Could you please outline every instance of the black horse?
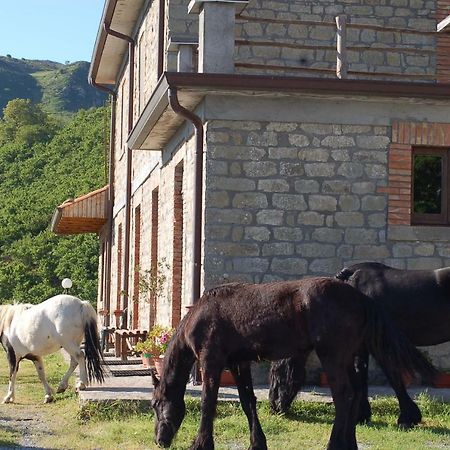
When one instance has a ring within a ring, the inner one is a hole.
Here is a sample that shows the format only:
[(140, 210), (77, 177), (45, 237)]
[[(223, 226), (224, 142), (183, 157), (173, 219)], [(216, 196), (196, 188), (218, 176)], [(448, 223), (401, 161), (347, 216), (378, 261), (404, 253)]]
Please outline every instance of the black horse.
[[(372, 299), (392, 317), (398, 327), (410, 340), (414, 345), (423, 346), (436, 345), (450, 340), (450, 268), (425, 271), (413, 270), (409, 271), (392, 268), (381, 263), (368, 262), (353, 265), (340, 271), (335, 277), (347, 282)], [(304, 382), (306, 357), (303, 355), (273, 363), (270, 372), (270, 389), (269, 396), (272, 410), (276, 412), (286, 412)], [(398, 420), (399, 427), (409, 428), (421, 422), (421, 411), (409, 396), (401, 379), (394, 380), (387, 374), (389, 381), (393, 388), (399, 401), (400, 413)], [(371, 411), (367, 394), (368, 354), (365, 350), (358, 358), (358, 368), (362, 376), (362, 385), (363, 391), (358, 420), (363, 423), (370, 421)]]
[(249, 361), (264, 359), (273, 360), (306, 354), (315, 349), (328, 375), (336, 412), (328, 449), (351, 450), (357, 449), (355, 432), (360, 393), (359, 376), (355, 366), (355, 359), (363, 347), (367, 348), (393, 380), (398, 380), (404, 371), (412, 373), (415, 369), (426, 376), (434, 370), (419, 351), (400, 333), (373, 301), (346, 283), (330, 278), (312, 278), (303, 280), (256, 285), (248, 284), (227, 284), (206, 292), (180, 323), (165, 355), (161, 381), (153, 374), (154, 392), (152, 404), (155, 414), (155, 441), (160, 446), (169, 447), (185, 415), (184, 395), (190, 371), (197, 358), (203, 371), (203, 385), (200, 429), (190, 449), (213, 450), (213, 424), (218, 394), (220, 374), (225, 366), (229, 367), (236, 381), (241, 404), (249, 421), (251, 450), (267, 450), (266, 439), (258, 419)]

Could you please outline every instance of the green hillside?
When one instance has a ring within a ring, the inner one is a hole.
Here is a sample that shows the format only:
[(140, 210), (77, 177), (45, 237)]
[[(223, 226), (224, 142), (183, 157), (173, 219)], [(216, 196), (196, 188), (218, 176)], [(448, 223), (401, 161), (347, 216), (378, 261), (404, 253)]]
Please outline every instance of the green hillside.
[[(75, 284), (70, 293), (95, 302), (97, 286), (98, 240), (97, 235), (81, 235), (69, 237), (56, 236), (49, 228), (52, 215), (56, 207), (69, 197), (76, 197), (105, 185), (105, 150), (109, 144), (105, 140), (108, 135), (108, 107), (78, 111), (65, 125), (44, 112), (41, 107), (28, 100), (17, 99), (8, 103), (0, 121), (0, 303), (13, 300), (37, 303), (61, 291), (61, 280), (69, 276)], [(31, 81), (24, 76), (24, 85)]]
[(70, 116), (78, 110), (104, 105), (106, 94), (94, 88), (88, 84), (89, 62), (77, 62), (69, 64), (65, 64), (49, 61), (29, 60), (0, 56), (0, 116), (8, 101), (16, 98), (29, 99), (36, 103), (40, 102), (46, 112), (60, 116)]

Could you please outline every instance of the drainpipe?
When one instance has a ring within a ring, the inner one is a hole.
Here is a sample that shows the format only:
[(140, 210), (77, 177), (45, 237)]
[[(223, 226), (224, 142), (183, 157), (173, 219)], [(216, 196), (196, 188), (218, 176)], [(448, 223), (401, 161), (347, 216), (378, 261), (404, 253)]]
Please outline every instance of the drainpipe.
[[(126, 160), (127, 164), (126, 173), (126, 191), (125, 212), (124, 261), (124, 266), (122, 284), (122, 303), (124, 312), (121, 327), (127, 329), (128, 316), (127, 312), (128, 308), (129, 279), (130, 267), (130, 239), (131, 217), (131, 184), (132, 162), (132, 151), (127, 145), (126, 154)], [(105, 32), (119, 39), (127, 41), (129, 45), (129, 84), (128, 135), (131, 131), (133, 126), (134, 94), (134, 54), (135, 42), (131, 37), (111, 29), (110, 24), (104, 23), (104, 28)]]
[(106, 244), (105, 280), (101, 281), (105, 283), (105, 296), (104, 303), (107, 307), (108, 313), (105, 317), (105, 323), (102, 325), (109, 326), (110, 324), (111, 287), (112, 253), (113, 218), (114, 190), (114, 154), (115, 132), (116, 110), (116, 105), (117, 95), (115, 91), (97, 83), (93, 78), (89, 78), (89, 84), (96, 88), (105, 92), (111, 96), (111, 112), (110, 135), (110, 141), (108, 157), (108, 164), (109, 168), (108, 173), (108, 201), (107, 205), (108, 230)]
[(204, 132), (203, 123), (199, 116), (181, 106), (178, 99), (176, 87), (170, 87), (168, 96), (170, 105), (173, 111), (187, 120), (192, 123), (195, 129), (196, 147), (195, 176), (195, 184), (193, 208), (194, 210), (194, 240), (193, 244), (194, 250), (194, 261), (192, 287), (192, 299), (191, 304), (194, 304), (200, 296), (201, 276), (202, 215), (203, 193), (203, 158)]

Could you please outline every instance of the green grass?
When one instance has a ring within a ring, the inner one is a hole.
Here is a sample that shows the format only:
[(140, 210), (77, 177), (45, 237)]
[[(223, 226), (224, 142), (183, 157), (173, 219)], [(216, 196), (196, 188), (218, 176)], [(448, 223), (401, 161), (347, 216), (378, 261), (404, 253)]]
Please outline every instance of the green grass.
[[(35, 416), (39, 415), (45, 420), (50, 432), (39, 434), (35, 443), (45, 448), (82, 450), (97, 449), (121, 449), (132, 450), (155, 449), (153, 442), (153, 417), (148, 404), (118, 401), (107, 404), (87, 404), (81, 408), (73, 390), (57, 395), (55, 404), (43, 405), (43, 390), (31, 364), (25, 362), (19, 371), (16, 405), (0, 405), (0, 417), (7, 417), (18, 411)], [(369, 426), (357, 426), (357, 437), (360, 448), (367, 449), (391, 450), (450, 449), (450, 405), (434, 401), (423, 394), (418, 400), (425, 422), (413, 430), (406, 432), (397, 430), (396, 423), (398, 407), (393, 398), (378, 398), (372, 401), (373, 423)], [(288, 416), (272, 416), (267, 402), (260, 402), (259, 407), (260, 419), (267, 438), (269, 448), (277, 450), (324, 449), (328, 440), (334, 416), (334, 409), (331, 404), (319, 403), (295, 402)], [(249, 444), (248, 423), (238, 403), (222, 402), (218, 407), (215, 423), (215, 441), (217, 450), (234, 450), (247, 449)], [(200, 417), (200, 402), (189, 397), (186, 401), (187, 415), (171, 449), (179, 450), (188, 448), (197, 431)], [(58, 354), (47, 358), (46, 367), (51, 385), (55, 387), (67, 366)], [(0, 427), (0, 445), (12, 448), (20, 442), (20, 437), (14, 429)], [(0, 364), (0, 389), (6, 391), (7, 377), (6, 362), (2, 357)]]

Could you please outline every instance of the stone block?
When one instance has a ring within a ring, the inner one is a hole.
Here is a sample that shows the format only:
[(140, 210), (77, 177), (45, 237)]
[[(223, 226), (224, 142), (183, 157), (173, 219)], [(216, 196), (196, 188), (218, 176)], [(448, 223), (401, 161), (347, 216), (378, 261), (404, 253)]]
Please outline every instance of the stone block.
[(383, 195), (375, 196), (377, 195), (367, 195), (362, 198), (361, 205), (361, 209), (364, 211), (381, 211), (386, 209), (387, 205), (387, 197)]
[(289, 137), (289, 143), (294, 146), (299, 147), (306, 147), (310, 144), (310, 140), (306, 135), (298, 134), (290, 134)]
[(442, 267), (442, 261), (440, 258), (426, 257), (419, 258), (412, 258), (407, 260), (407, 270), (433, 270)]
[(262, 250), (262, 256), (289, 256), (294, 254), (294, 244), (289, 242), (283, 242), (279, 243), (268, 243), (263, 245)]
[(245, 241), (246, 240), (252, 240), (261, 242), (268, 241), (270, 240), (271, 234), (270, 230), (266, 227), (256, 226), (252, 226), (250, 227), (245, 227), (244, 234)]
[(360, 209), (360, 198), (356, 195), (341, 195), (339, 198), (339, 206), (342, 211), (355, 211)]
[(272, 159), (295, 159), (295, 161), (298, 157), (298, 152), (297, 148), (285, 147), (278, 147), (274, 148), (269, 148), (269, 158)]
[(298, 154), (298, 158), (301, 160), (306, 161), (325, 162), (329, 160), (330, 154), (329, 150), (322, 149), (318, 148), (320, 149), (304, 149), (299, 151)]
[(384, 213), (376, 213), (374, 214), (370, 214), (367, 219), (368, 223), (368, 225), (372, 228), (381, 228), (386, 226), (387, 222), (387, 215)]
[(362, 227), (364, 224), (364, 217), (362, 213), (356, 212), (337, 212), (334, 217), (337, 225), (341, 227)]
[(303, 225), (318, 226), (323, 226), (325, 221), (325, 216), (322, 214), (317, 213), (317, 212), (308, 211), (306, 212), (298, 213), (297, 222), (299, 225)]
[(247, 145), (254, 146), (260, 146), (264, 147), (271, 146), (278, 146), (277, 133), (271, 132), (261, 132), (263, 133), (249, 132), (247, 139)]
[(260, 211), (256, 214), (256, 220), (257, 224), (266, 225), (282, 225), (284, 220), (284, 211), (280, 210), (266, 210)]
[(223, 223), (228, 224), (240, 224), (247, 225), (251, 224), (253, 220), (253, 216), (250, 212), (239, 209), (227, 209), (207, 208), (206, 213), (206, 223), (217, 224)]
[(312, 177), (331, 177), (335, 175), (335, 163), (305, 163), (304, 168), (307, 176)]
[(290, 188), (289, 184), (286, 180), (282, 179), (266, 179), (262, 180), (258, 180), (258, 190), (266, 192), (288, 192)]
[(375, 260), (381, 260), (390, 256), (390, 252), (386, 246), (362, 245), (356, 245), (354, 249), (354, 253), (353, 257), (358, 259)]
[(224, 191), (208, 191), (207, 196), (208, 197), (207, 202), (210, 207), (223, 208), (230, 206), (230, 197), (228, 192)]
[(241, 146), (221, 146), (217, 145), (215, 146), (209, 146), (207, 152), (209, 153), (209, 157), (214, 159), (239, 160), (253, 160), (258, 161), (264, 158), (267, 152), (263, 149), (255, 147)]
[(281, 194), (275, 193), (277, 194), (273, 194), (272, 201), (272, 205), (276, 208), (281, 209), (285, 211), (290, 210), (296, 210), (300, 211), (308, 209), (303, 195), (291, 194)]
[(324, 180), (322, 184), (322, 192), (326, 193), (330, 193), (341, 194), (349, 193), (351, 189), (351, 185), (348, 181), (336, 180)]
[(241, 208), (262, 209), (267, 207), (268, 203), (267, 196), (262, 193), (251, 193), (248, 192), (244, 193), (237, 193), (234, 197), (231, 205), (235, 208)]
[(312, 234), (312, 240), (319, 242), (337, 243), (341, 243), (344, 235), (344, 231), (339, 229), (333, 228), (316, 228)]
[(303, 232), (301, 228), (295, 227), (277, 227), (273, 229), (273, 233), (274, 239), (280, 241), (284, 241), (299, 242), (303, 240)]
[(308, 201), (309, 205), (309, 209), (313, 211), (336, 211), (337, 207), (337, 200), (335, 197), (324, 195), (310, 195)]
[(363, 174), (364, 170), (364, 166), (361, 163), (343, 162), (339, 167), (337, 171), (338, 175), (340, 175), (346, 178), (353, 179), (360, 178)]
[(318, 193), (319, 191), (320, 186), (318, 182), (319, 181), (313, 180), (303, 179), (295, 182), (295, 191), (299, 193)]
[(329, 275), (333, 275), (340, 269), (342, 264), (340, 258), (325, 258), (323, 259), (317, 259), (313, 260), (310, 264), (309, 269), (312, 273)]
[(364, 171), (366, 174), (368, 178), (375, 179), (383, 179), (387, 178), (387, 170), (386, 166), (379, 164), (366, 164)]
[(281, 162), (280, 165), (280, 175), (285, 176), (300, 176), (304, 175), (305, 171), (304, 168), (303, 163), (295, 163)]
[(259, 249), (259, 245), (255, 243), (241, 243), (243, 242), (235, 243), (226, 242), (222, 243), (216, 242), (212, 243), (210, 248), (211, 252), (217, 255), (226, 256), (236, 257), (259, 256), (260, 251)]
[(376, 231), (377, 230), (359, 228), (351, 229), (350, 228), (345, 230), (345, 242), (348, 244), (373, 244), (377, 243), (378, 239), (378, 235)]
[(264, 258), (233, 258), (233, 271), (243, 273), (266, 273), (269, 267), (269, 261)]
[(303, 275), (307, 273), (307, 262), (305, 259), (288, 257), (286, 258), (273, 258), (270, 268), (272, 272), (282, 274), (292, 275), (297, 276)]
[(414, 254), (420, 256), (427, 256), (425, 257), (433, 256), (435, 252), (435, 245), (431, 243), (422, 243), (414, 247)]
[(209, 181), (210, 181), (209, 188), (212, 189), (232, 191), (254, 191), (256, 188), (256, 181), (244, 178), (232, 177), (211, 177)]
[(337, 148), (346, 148), (355, 146), (355, 142), (353, 138), (354, 137), (346, 136), (328, 136), (322, 140), (321, 145), (326, 147)]
[(365, 194), (374, 193), (376, 189), (376, 186), (374, 182), (370, 181), (363, 181), (361, 182), (356, 182), (352, 183), (352, 192), (356, 194)]
[(277, 167), (276, 163), (272, 162), (262, 161), (256, 162), (258, 161), (247, 162), (243, 163), (243, 170), (247, 177), (265, 177), (272, 176), (277, 174)]
[(321, 258), (334, 257), (336, 254), (336, 247), (330, 244), (310, 243), (303, 243), (296, 246), (296, 253), (303, 257), (310, 258)]

